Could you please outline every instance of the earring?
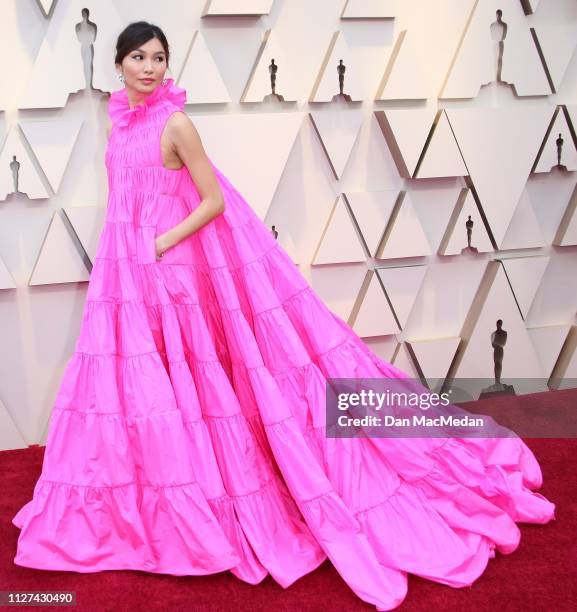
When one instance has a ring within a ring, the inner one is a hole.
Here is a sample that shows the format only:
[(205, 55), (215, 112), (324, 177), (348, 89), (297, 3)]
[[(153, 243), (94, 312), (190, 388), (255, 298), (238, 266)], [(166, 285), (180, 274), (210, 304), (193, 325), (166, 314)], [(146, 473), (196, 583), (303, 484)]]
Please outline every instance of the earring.
[(124, 83), (125, 79), (123, 74), (119, 74), (118, 77), (121, 82)]
[(163, 87), (164, 86), (167, 84), (167, 80), (168, 79), (164, 78), (161, 83)]

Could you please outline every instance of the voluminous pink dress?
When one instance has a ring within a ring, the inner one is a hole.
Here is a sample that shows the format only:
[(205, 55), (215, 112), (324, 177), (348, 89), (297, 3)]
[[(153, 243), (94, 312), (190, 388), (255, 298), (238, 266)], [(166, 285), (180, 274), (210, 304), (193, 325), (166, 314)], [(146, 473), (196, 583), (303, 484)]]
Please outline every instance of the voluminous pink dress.
[(156, 259), (154, 238), (184, 219), (201, 201), (187, 168), (164, 169), (159, 140), (169, 115), (184, 108), (187, 93), (170, 79), (151, 93), (144, 103), (130, 109), (124, 88), (111, 94), (108, 110), (113, 123), (106, 153), (109, 192), (106, 216), (91, 274), (78, 341), (64, 373), (51, 416), (42, 472), (31, 499), (12, 520), (21, 529), (14, 563), (31, 568), (84, 572), (129, 569), (177, 575), (197, 575), (229, 570), (241, 580), (257, 585), (268, 573), (285, 588), (329, 559), (356, 595), (383, 611), (397, 607), (406, 596), (408, 572), (453, 587), (472, 585), (497, 551), (510, 554), (519, 544), (520, 532), (516, 522), (546, 523), (554, 518), (555, 505), (534, 490), (542, 485), (542, 472), (531, 450), (518, 438), (330, 438), (325, 435), (325, 382), (327, 377), (402, 378), (409, 375), (374, 355), (345, 322), (324, 305), (281, 246), (226, 177), (213, 165), (225, 199), (226, 211)]

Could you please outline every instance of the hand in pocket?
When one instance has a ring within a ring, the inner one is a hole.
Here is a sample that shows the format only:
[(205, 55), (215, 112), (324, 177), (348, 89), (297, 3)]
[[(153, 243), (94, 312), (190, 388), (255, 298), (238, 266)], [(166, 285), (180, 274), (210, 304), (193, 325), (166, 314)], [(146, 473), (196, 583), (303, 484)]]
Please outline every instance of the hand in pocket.
[(162, 241), (159, 236), (155, 236), (153, 240), (154, 242), (154, 249), (155, 257), (156, 261), (160, 261), (162, 258), (165, 250), (162, 245)]

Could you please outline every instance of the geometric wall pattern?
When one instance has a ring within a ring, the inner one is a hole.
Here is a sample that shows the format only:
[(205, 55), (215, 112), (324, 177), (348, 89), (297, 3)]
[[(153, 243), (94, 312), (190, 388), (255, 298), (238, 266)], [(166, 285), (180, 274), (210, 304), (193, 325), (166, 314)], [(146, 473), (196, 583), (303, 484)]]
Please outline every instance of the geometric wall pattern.
[[(539, 55), (540, 50), (532, 36), (530, 22), (524, 14), (521, 2), (510, 2), (504, 3), (500, 0), (482, 0), (476, 2), (442, 93), (442, 98), (473, 98), (477, 96), (480, 88), (496, 79), (511, 86), (517, 96), (538, 96), (552, 93), (545, 69)], [(497, 11), (501, 11), (501, 16), (497, 18)]]
[[(119, 87), (112, 60), (115, 37), (126, 23), (143, 17), (162, 26), (171, 43), (171, 73), (188, 94), (187, 112), (197, 127), (210, 158), (236, 186), (267, 226), (275, 225), (279, 241), (328, 306), (352, 326), (374, 352), (427, 383), (447, 376), (492, 377), (491, 334), (499, 317), (508, 333), (502, 375), (555, 380), (577, 374), (577, 273), (577, 4), (572, 0), (544, 1), (498, 0), (341, 0), (327, 4), (300, 0), (174, 0), (176, 19), (150, 0), (138, 7), (118, 2), (23, 0), (27, 25), (12, 0), (0, 5), (0, 21), (18, 31), (13, 62), (21, 75), (16, 88), (0, 82), (0, 315), (6, 339), (0, 357), (0, 449), (41, 442), (61, 373), (75, 342), (85, 290), (103, 221), (107, 195), (103, 156), (108, 94)], [(271, 60), (277, 65), (275, 94), (270, 87)]]

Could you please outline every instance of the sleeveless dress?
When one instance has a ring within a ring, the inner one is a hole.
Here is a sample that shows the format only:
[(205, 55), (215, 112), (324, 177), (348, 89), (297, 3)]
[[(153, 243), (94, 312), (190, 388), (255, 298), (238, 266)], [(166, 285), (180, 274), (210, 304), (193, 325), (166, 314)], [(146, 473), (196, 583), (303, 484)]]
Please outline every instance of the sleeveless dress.
[(520, 438), (352, 438), (329, 438), (325, 431), (325, 378), (405, 378), (409, 375), (374, 355), (346, 323), (327, 308), (268, 229), (226, 177), (211, 163), (224, 196), (226, 211), (156, 259), (155, 238), (185, 218), (202, 201), (186, 167), (176, 170), (164, 168), (159, 140), (170, 114), (184, 110), (186, 92), (169, 79), (131, 110), (124, 88), (111, 94), (108, 111), (113, 123), (105, 156), (109, 191), (106, 216), (90, 278), (79, 337), (65, 370), (51, 415), (42, 471), (31, 498), (12, 519), (20, 531), (14, 563), (31, 568), (85, 572), (126, 569), (177, 575), (200, 575), (228, 570), (246, 583), (257, 584), (269, 574), (285, 588), (329, 559), (350, 588), (363, 600), (384, 611), (397, 607), (406, 596), (408, 572), (456, 588), (472, 585), (496, 551), (509, 554), (519, 546), (520, 532), (516, 522), (546, 523), (554, 518), (555, 505), (534, 490), (542, 485), (541, 469), (532, 452)]

